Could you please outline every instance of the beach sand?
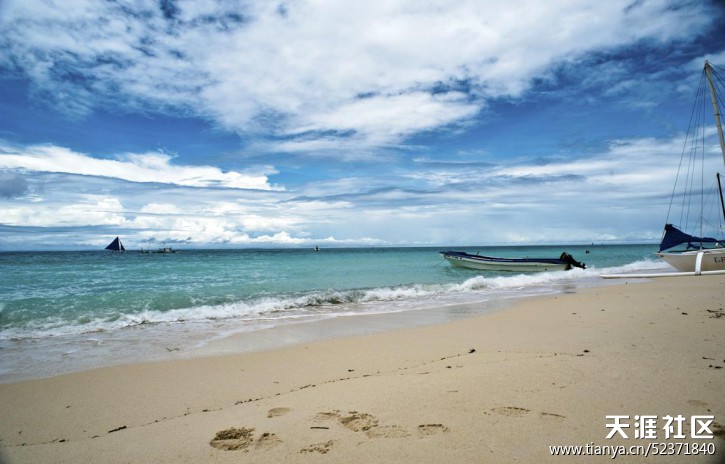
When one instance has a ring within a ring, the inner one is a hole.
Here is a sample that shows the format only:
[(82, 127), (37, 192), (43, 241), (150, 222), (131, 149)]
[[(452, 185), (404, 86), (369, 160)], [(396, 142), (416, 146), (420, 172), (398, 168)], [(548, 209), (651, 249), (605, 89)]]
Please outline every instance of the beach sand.
[[(451, 323), (308, 343), (269, 351), (113, 367), (43, 379), (0, 385), (0, 461), (14, 463), (136, 463), (327, 462), (336, 463), (407, 462), (411, 463), (612, 462), (611, 455), (577, 458), (552, 456), (549, 446), (566, 445), (625, 447), (665, 442), (665, 415), (686, 417), (680, 443), (715, 444), (717, 456), (689, 455), (652, 457), (618, 456), (614, 462), (725, 462), (725, 324), (725, 277), (719, 276), (667, 278), (602, 287), (520, 301), (504, 311)], [(691, 439), (691, 416), (713, 416), (713, 438)], [(654, 439), (635, 439), (635, 416), (654, 415)], [(606, 439), (613, 415), (628, 416), (627, 438)]]

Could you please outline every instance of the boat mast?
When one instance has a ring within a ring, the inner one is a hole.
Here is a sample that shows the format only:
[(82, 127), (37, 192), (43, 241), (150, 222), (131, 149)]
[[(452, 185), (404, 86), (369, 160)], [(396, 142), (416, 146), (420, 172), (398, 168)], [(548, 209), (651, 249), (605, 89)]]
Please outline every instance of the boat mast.
[(704, 67), (705, 71), (708, 81), (710, 89), (712, 103), (714, 111), (716, 125), (717, 127), (719, 142), (723, 158), (723, 162), (725, 163), (725, 139), (723, 132), (720, 115), (721, 116), (719, 108), (716, 94), (714, 85), (712, 79), (711, 71), (711, 67), (708, 61), (706, 59)]
[(723, 198), (723, 194), (721, 182), (721, 177), (720, 172), (716, 174), (718, 184), (718, 188), (720, 197), (721, 208), (723, 213), (723, 219), (725, 222), (725, 201)]

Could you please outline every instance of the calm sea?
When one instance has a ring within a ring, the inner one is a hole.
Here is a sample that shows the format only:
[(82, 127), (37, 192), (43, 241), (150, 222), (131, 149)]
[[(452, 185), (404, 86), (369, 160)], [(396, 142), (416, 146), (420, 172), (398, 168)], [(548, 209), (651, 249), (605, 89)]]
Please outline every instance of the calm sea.
[[(407, 321), (439, 321), (441, 314), (436, 309), (477, 302), (477, 313), (490, 311), (504, 300), (604, 284), (599, 274), (668, 268), (655, 258), (656, 245), (610, 245), (604, 246), (504, 247), (459, 247), (454, 249), (494, 256), (558, 257), (562, 250), (587, 263), (588, 269), (531, 274), (491, 273), (453, 268), (437, 252), (445, 248), (403, 248), (232, 250), (182, 250), (173, 254), (145, 254), (137, 252), (0, 252), (0, 382), (51, 375), (105, 365), (153, 359), (189, 353), (232, 334), (249, 334), (252, 345), (256, 339), (251, 335), (274, 327), (295, 326), (324, 319), (348, 317), (351, 328), (366, 320), (349, 316), (406, 313)], [(442, 319), (461, 317), (460, 313), (451, 312)]]

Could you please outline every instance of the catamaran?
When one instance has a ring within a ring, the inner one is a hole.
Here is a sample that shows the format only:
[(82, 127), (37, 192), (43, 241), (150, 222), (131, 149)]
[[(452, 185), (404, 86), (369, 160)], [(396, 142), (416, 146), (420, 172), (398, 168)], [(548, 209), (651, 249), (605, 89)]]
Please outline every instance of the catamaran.
[[(705, 143), (706, 129), (703, 123), (704, 113), (701, 120), (696, 110), (705, 106), (696, 105), (686, 143), (683, 152), (681, 166), (685, 165), (691, 169), (682, 176), (678, 172), (678, 178), (684, 178), (686, 193), (677, 197), (683, 200), (683, 210), (692, 204), (692, 198), (699, 198), (699, 213), (696, 220), (688, 221), (689, 213), (684, 213), (680, 216), (681, 226), (674, 226), (669, 219), (676, 193), (673, 196), (658, 254), (663, 260), (681, 272), (700, 274), (704, 272), (725, 272), (725, 240), (712, 237), (705, 237), (705, 227), (719, 221), (708, 220), (704, 214), (707, 198), (702, 187), (691, 185), (696, 177), (694, 169), (702, 170), (706, 152)], [(705, 87), (709, 87), (709, 97), (714, 113), (714, 119), (722, 157), (725, 164), (725, 140), (721, 121), (722, 89), (725, 85), (721, 68), (714, 67), (705, 60), (698, 97), (708, 99)], [(715, 201), (718, 217), (721, 213), (725, 219), (725, 204), (723, 200), (719, 174), (716, 175), (720, 202)], [(722, 224), (712, 235), (722, 235)], [(692, 159), (685, 162), (685, 155), (690, 155)], [(717, 197), (712, 194), (711, 199)]]

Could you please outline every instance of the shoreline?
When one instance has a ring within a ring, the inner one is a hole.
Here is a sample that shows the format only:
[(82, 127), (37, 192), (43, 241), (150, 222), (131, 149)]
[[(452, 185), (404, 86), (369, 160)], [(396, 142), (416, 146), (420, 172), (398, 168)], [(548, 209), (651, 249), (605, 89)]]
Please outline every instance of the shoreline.
[[(700, 276), (586, 288), (567, 293), (510, 301), (505, 310), (441, 324), (307, 342), (265, 351), (116, 366), (46, 378), (0, 385), (0, 462), (217, 462), (338, 461), (455, 462), (556, 462), (547, 445), (638, 445), (642, 440), (606, 440), (606, 415), (713, 415), (717, 456), (688, 456), (686, 462), (719, 462), (725, 450), (721, 424), (725, 424), (725, 314), (721, 304), (725, 291), (722, 276)], [(619, 456), (626, 462), (644, 462), (641, 457)], [(662, 462), (675, 462), (677, 458), (662, 456)]]
[[(136, 363), (167, 361), (236, 353), (240, 354), (285, 347), (301, 343), (444, 323), (507, 309), (521, 300), (579, 291), (586, 288), (623, 285), (623, 281), (604, 280), (597, 276), (591, 275), (572, 279), (558, 277), (550, 282), (531, 283), (524, 279), (520, 288), (507, 283), (500, 287), (485, 288), (479, 293), (442, 294), (431, 297), (404, 298), (401, 303), (396, 300), (385, 300), (359, 304), (332, 306), (328, 315), (324, 311), (304, 317), (257, 319), (232, 318), (216, 320), (151, 323), (107, 331), (103, 330), (39, 338), (8, 339), (0, 341), (0, 351), (4, 356), (0, 372), (0, 384), (46, 378), (100, 368)], [(519, 276), (527, 280), (531, 276)]]
[[(53, 355), (43, 364), (57, 363), (53, 369), (39, 368), (33, 371), (26, 367), (20, 372), (0, 372), (0, 385), (25, 381), (45, 379), (92, 370), (142, 363), (169, 362), (234, 354), (246, 354), (290, 347), (299, 344), (399, 330), (447, 323), (507, 309), (520, 300), (542, 295), (514, 295), (487, 300), (464, 303), (458, 302), (415, 309), (366, 313), (338, 314), (284, 323), (246, 330), (236, 330), (226, 329), (213, 336), (209, 330), (202, 330), (199, 334), (189, 335), (194, 330), (182, 326), (173, 328), (177, 336), (152, 337), (144, 342), (143, 348), (137, 345), (143, 337), (144, 327), (122, 329), (131, 332), (140, 332), (130, 339), (127, 334), (87, 333), (65, 338), (59, 337), (62, 341), (61, 346), (68, 346), (68, 352), (57, 347), (52, 351)], [(108, 350), (119, 352), (133, 350), (122, 357), (103, 358), (104, 351), (98, 351), (103, 346)], [(14, 347), (6, 346), (3, 351), (7, 355)], [(154, 331), (164, 330), (163, 324)], [(177, 333), (186, 333), (180, 339)], [(235, 321), (222, 322), (233, 325)]]

